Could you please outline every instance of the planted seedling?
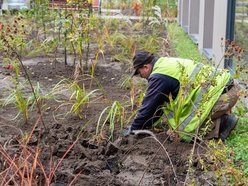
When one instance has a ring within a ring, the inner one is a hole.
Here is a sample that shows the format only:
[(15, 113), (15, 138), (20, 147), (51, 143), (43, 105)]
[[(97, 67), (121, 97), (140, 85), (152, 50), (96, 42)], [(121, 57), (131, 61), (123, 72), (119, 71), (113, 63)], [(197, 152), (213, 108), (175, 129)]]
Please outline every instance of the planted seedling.
[(100, 115), (100, 117), (99, 117), (96, 129), (96, 136), (98, 136), (99, 134), (102, 139), (106, 139), (106, 135), (104, 132), (106, 124), (108, 123), (109, 124), (108, 128), (110, 133), (108, 137), (107, 138), (113, 140), (114, 138), (114, 132), (117, 123), (120, 123), (120, 128), (122, 129), (124, 124), (125, 110), (121, 103), (117, 101), (114, 101), (112, 105), (105, 108)]

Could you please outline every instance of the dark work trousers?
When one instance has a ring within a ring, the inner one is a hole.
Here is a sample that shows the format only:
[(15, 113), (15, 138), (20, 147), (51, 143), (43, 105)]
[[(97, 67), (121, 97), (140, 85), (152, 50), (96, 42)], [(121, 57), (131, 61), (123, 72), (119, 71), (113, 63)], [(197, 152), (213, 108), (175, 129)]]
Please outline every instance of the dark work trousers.
[(210, 127), (210, 131), (211, 130), (205, 137), (205, 139), (219, 138), (219, 133), (221, 118), (224, 114), (231, 114), (231, 110), (232, 108), (236, 103), (239, 97), (240, 93), (240, 89), (236, 82), (234, 81), (229, 81), (231, 82), (227, 84), (222, 94), (212, 109), (212, 111), (210, 114), (211, 119), (213, 123)]

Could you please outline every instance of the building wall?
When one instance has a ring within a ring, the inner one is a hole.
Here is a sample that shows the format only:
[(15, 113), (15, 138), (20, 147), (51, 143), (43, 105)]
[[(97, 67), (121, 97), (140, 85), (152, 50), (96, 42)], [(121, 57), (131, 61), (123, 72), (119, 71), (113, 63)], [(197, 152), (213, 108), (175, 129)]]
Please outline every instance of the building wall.
[(181, 3), (182, 7), (181, 12), (182, 10), (181, 19), (181, 26), (186, 30), (184, 31), (188, 32), (189, 16), (189, 0), (182, 0)]
[(200, 9), (199, 8), (200, 4), (200, 0), (190, 0), (189, 5), (189, 31), (188, 29), (189, 34), (198, 34), (199, 32), (199, 13)]
[(225, 50), (225, 43), (226, 31), (227, 13), (227, 0), (215, 0), (215, 8), (214, 15), (215, 13), (214, 20), (214, 24), (213, 29), (214, 27), (213, 34), (213, 58), (215, 62), (216, 65), (220, 65), (221, 68), (224, 68), (224, 60), (223, 58)]
[[(198, 49), (211, 60), (212, 60), (215, 65), (224, 68), (224, 61), (223, 57), (225, 49), (225, 43), (227, 23), (227, 14), (228, 0), (179, 0), (178, 6), (180, 6), (178, 9), (179, 13), (178, 22), (190, 36), (193, 41), (198, 44)], [(195, 42), (193, 38), (197, 38), (197, 41)], [(197, 35), (197, 37), (192, 37), (192, 35)]]

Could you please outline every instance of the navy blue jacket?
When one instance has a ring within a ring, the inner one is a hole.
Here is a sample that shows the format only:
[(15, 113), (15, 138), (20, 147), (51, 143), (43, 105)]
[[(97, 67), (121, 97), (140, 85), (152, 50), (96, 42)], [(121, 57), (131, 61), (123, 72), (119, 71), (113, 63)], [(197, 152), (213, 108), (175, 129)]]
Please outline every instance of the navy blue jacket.
[(142, 104), (138, 111), (138, 112), (133, 121), (131, 125), (131, 130), (143, 129), (149, 127), (160, 118), (163, 113), (161, 109), (160, 109), (164, 104), (165, 102), (169, 102), (168, 96), (171, 94), (173, 98), (174, 99), (175, 99), (178, 93), (180, 86), (180, 85), (179, 81), (169, 76), (164, 75), (160, 74), (153, 74), (149, 76), (148, 81), (148, 88), (145, 96), (142, 102)]

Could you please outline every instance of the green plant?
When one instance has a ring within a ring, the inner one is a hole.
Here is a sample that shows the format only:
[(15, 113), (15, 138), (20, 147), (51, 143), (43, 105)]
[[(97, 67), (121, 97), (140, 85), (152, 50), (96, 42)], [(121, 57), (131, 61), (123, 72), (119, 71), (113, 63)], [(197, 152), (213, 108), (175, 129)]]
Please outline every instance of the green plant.
[(121, 40), (122, 53), (130, 58), (131, 57), (132, 57), (134, 52), (135, 52), (137, 47), (136, 45), (136, 41), (135, 37), (133, 37), (129, 36), (129, 37), (124, 38), (126, 39)]
[(230, 147), (230, 151), (233, 151), (231, 158), (232, 159), (233, 159), (235, 163), (235, 167), (238, 169), (243, 170), (248, 183), (248, 166), (246, 162), (248, 162), (248, 150), (246, 147), (246, 145), (248, 142), (247, 132), (248, 128), (247, 122), (248, 118), (247, 116), (244, 116), (240, 118), (236, 128), (235, 129), (231, 134), (226, 141), (226, 144)]
[(15, 80), (14, 78), (13, 83), (16, 85), (14, 86), (18, 86), (19, 80), (19, 65), (16, 61), (12, 61), (15, 62), (13, 64), (13, 68), (15, 72)]
[(154, 54), (157, 54), (158, 48), (159, 50), (160, 45), (159, 41), (162, 41), (162, 37), (161, 40), (157, 35), (156, 33), (153, 33), (149, 35), (146, 35), (142, 37), (139, 38), (141, 44), (141, 48), (146, 51), (148, 51)]
[(245, 108), (244, 102), (243, 104), (241, 100), (238, 100), (238, 101), (233, 110), (234, 114), (240, 117), (245, 117), (245, 114), (248, 113), (248, 109), (246, 106)]
[(21, 111), (18, 111), (23, 114), (23, 116), (25, 124), (29, 123), (28, 122), (29, 114), (28, 116), (28, 111), (29, 99), (25, 99), (23, 96), (22, 92), (19, 90), (18, 89), (15, 93), (15, 97), (16, 103), (17, 108)]
[(125, 41), (123, 40), (127, 39), (125, 35), (117, 31), (113, 32), (115, 33), (110, 33), (110, 30), (107, 28), (105, 28), (104, 31), (104, 35), (106, 39), (106, 42), (110, 48), (109, 49), (110, 52), (116, 51), (116, 45), (122, 41)]
[(101, 55), (104, 59), (104, 54), (102, 50), (98, 50), (96, 53), (95, 58), (92, 63), (91, 66), (90, 73), (91, 75), (90, 88), (91, 89), (93, 82), (93, 80), (96, 80), (95, 76), (94, 78), (95, 72), (95, 70), (99, 56), (100, 53)]
[(33, 57), (40, 56), (51, 53), (56, 53), (56, 48), (59, 42), (58, 39), (49, 37), (47, 38), (41, 42), (36, 42), (38, 41), (31, 40), (27, 43), (28, 53), (25, 55), (28, 57)]
[[(104, 133), (105, 127), (106, 124), (109, 123), (109, 130), (110, 134), (108, 138), (113, 140), (114, 136), (114, 132), (116, 125), (116, 123), (120, 123), (121, 130), (122, 129), (124, 124), (125, 110), (121, 103), (117, 101), (114, 101), (112, 105), (105, 108), (100, 115), (100, 116), (97, 123), (96, 132), (96, 136), (100, 135), (101, 138), (104, 139), (106, 138), (106, 134)], [(104, 119), (103, 120), (104, 115), (106, 115)]]
[(66, 35), (65, 35), (70, 41), (73, 49), (74, 55), (75, 57), (75, 53), (79, 54), (79, 63), (82, 71), (84, 70), (83, 67), (83, 58), (84, 50), (86, 47), (86, 57), (85, 61), (86, 63), (86, 67), (88, 67), (89, 53), (90, 48), (89, 48), (91, 40), (92, 40), (92, 36), (91, 31), (92, 33), (97, 23), (97, 19), (89, 14), (89, 11), (87, 15), (86, 16), (87, 10), (81, 11), (80, 9), (81, 13), (78, 15), (72, 15), (68, 16), (71, 17), (70, 24), (67, 24), (68, 30)]
[(11, 94), (7, 97), (4, 100), (4, 101), (3, 105), (5, 106), (13, 103), (18, 110), (18, 114), (12, 119), (16, 119), (22, 112), (23, 116), (24, 122), (26, 125), (28, 122), (29, 114), (29, 108), (28, 108), (31, 101), (30, 98), (25, 98), (23, 92), (22, 87), (23, 89), (22, 85), (19, 84), (19, 67), (17, 63), (13, 63), (13, 68), (15, 72), (15, 78), (12, 78), (12, 81), (15, 89), (11, 89)]
[(118, 61), (127, 62), (127, 63), (130, 62), (130, 58), (126, 56), (123, 52), (116, 54), (113, 56), (113, 60), (114, 59)]
[[(233, 184), (240, 184), (238, 185), (246, 184), (248, 181), (247, 177), (245, 178), (243, 174), (244, 174), (245, 169), (241, 170), (240, 168), (236, 166), (237, 162), (233, 161), (233, 157), (235, 154), (231, 149), (226, 146), (220, 141), (217, 142), (213, 140), (211, 140), (208, 144), (209, 148), (211, 149), (209, 158), (213, 161), (219, 166), (218, 169), (215, 170), (215, 176), (219, 177), (219, 183), (221, 183), (221, 176), (225, 176), (228, 180), (228, 183)], [(221, 169), (220, 167), (221, 165)]]
[(126, 75), (122, 76), (122, 77), (118, 83), (119, 87), (125, 89), (131, 89), (132, 84), (132, 80), (133, 81), (131, 77), (127, 75)]
[(13, 90), (12, 91), (9, 95), (9, 96), (3, 99), (3, 106), (12, 105), (12, 104), (18, 109), (18, 113), (17, 114), (13, 119), (13, 120), (19, 117), (20, 113), (21, 114), (23, 115), (24, 123), (26, 124), (28, 123), (29, 113), (29, 106), (31, 103), (31, 98), (29, 97), (25, 98), (21, 89), (19, 88), (17, 88)]
[[(29, 117), (29, 112), (33, 110), (34, 110), (35, 106), (36, 106), (36, 102), (33, 94), (25, 93), (24, 94), (24, 90), (26, 90), (26, 82), (25, 82), (22, 84), (18, 82), (17, 81), (16, 79), (12, 79), (13, 82), (15, 86), (15, 89), (9, 88), (8, 88), (11, 92), (8, 97), (6, 97), (0, 100), (3, 102), (3, 106), (12, 105), (13, 105), (17, 108), (18, 112), (16, 116), (12, 119), (17, 119), (20, 115), (21, 114), (23, 115), (24, 121), (27, 125)], [(45, 100), (51, 99), (55, 99), (55, 98), (52, 92), (48, 93), (45, 93), (41, 88), (39, 83), (38, 82), (34, 88), (34, 90), (37, 100), (38, 103), (42, 108), (44, 105)]]
[[(20, 64), (30, 85), (30, 87), (36, 102), (37, 103), (38, 113), (41, 114), (41, 110), (36, 98), (36, 97), (32, 83), (28, 73), (22, 61), (22, 57), (28, 38), (27, 40), (27, 35), (25, 26), (26, 25), (21, 24), (21, 21), (24, 17), (18, 17), (14, 19), (14, 24), (12, 25), (7, 24), (6, 26), (2, 25), (0, 29), (1, 33), (0, 32), (0, 37), (4, 44), (4, 49), (3, 47), (5, 58), (6, 58), (10, 60), (18, 61), (18, 64)], [(17, 82), (18, 78), (19, 68), (17, 64), (15, 67), (16, 79)], [(18, 104), (23, 103), (21, 96), (19, 100), (17, 98)], [(20, 23), (22, 27), (17, 27)], [(16, 38), (15, 36), (14, 38), (13, 34), (17, 34)], [(17, 91), (18, 95), (22, 95)], [(46, 129), (44, 124), (42, 119), (42, 123)], [(18, 84), (18, 82), (14, 83)]]
[(98, 89), (87, 92), (85, 88), (84, 83), (80, 86), (77, 81), (78, 80), (72, 81), (66, 79), (63, 79), (53, 88), (52, 93), (54, 97), (58, 97), (56, 98), (56, 102), (63, 103), (58, 106), (54, 112), (54, 119), (64, 119), (68, 114), (72, 113), (76, 114), (80, 119), (84, 116), (82, 114), (85, 108), (86, 109), (87, 108), (89, 103), (90, 103), (91, 99), (94, 95), (94, 93), (99, 90)]
[(83, 83), (81, 88), (75, 81), (74, 83), (72, 83), (70, 87), (73, 92), (71, 95), (70, 100), (70, 101), (72, 105), (70, 112), (77, 114), (81, 119), (82, 117), (82, 115), (81, 114), (86, 107), (87, 107), (89, 102), (90, 102), (90, 97), (98, 90), (94, 90), (88, 93), (86, 92), (84, 84)]
[(161, 0), (156, 0), (156, 4), (161, 7), (161, 8), (163, 11), (163, 15), (168, 18), (171, 17), (175, 18), (177, 15), (177, 1), (175, 0), (165, 0), (167, 1)]
[(144, 24), (146, 24), (151, 16), (152, 16), (152, 7), (156, 6), (155, 5), (155, 0), (142, 0), (143, 10), (143, 18)]

